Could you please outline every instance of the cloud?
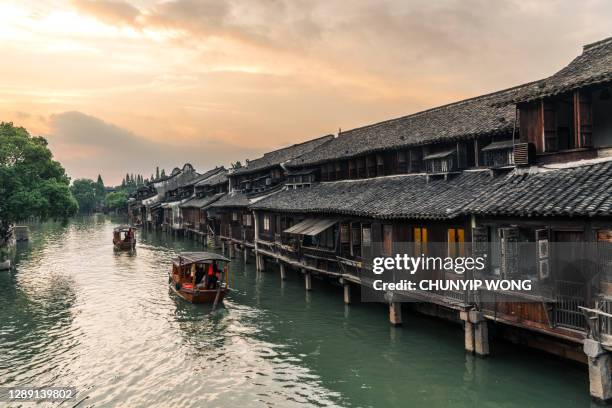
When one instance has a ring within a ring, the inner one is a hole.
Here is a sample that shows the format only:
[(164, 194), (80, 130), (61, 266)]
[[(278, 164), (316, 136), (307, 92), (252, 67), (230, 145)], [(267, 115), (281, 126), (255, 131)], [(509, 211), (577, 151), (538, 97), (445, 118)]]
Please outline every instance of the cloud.
[(106, 0), (72, 0), (72, 3), (75, 8), (85, 13), (93, 15), (99, 19), (99, 20), (112, 25), (132, 25), (137, 24), (137, 19), (140, 14), (139, 9), (124, 1)]
[(253, 149), (247, 149), (217, 140), (202, 139), (179, 144), (154, 142), (130, 131), (92, 116), (76, 111), (51, 115), (49, 122), (50, 130), (47, 138), (56, 158), (65, 166), (69, 175), (74, 178), (94, 178), (100, 173), (107, 183), (117, 184), (126, 173), (140, 173), (146, 178), (153, 172), (156, 166), (170, 170), (187, 162), (192, 163), (197, 170), (204, 171), (217, 165), (226, 165), (232, 161), (256, 156), (263, 152)]

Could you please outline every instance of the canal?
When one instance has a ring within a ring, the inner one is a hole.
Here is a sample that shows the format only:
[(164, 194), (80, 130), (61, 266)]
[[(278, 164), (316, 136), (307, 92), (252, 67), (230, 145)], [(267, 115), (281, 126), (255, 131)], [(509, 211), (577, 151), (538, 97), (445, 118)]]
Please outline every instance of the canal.
[(200, 249), (197, 243), (153, 233), (140, 234), (136, 255), (114, 252), (111, 242), (114, 220), (103, 215), (77, 219), (65, 225), (53, 223), (32, 226), (31, 241), (16, 248), (17, 271), (0, 273), (0, 386), (76, 386), (79, 398), (67, 407), (85, 398), (79, 407), (258, 407), (327, 406), (354, 407), (573, 407), (590, 405), (586, 368), (497, 341), (493, 343), (492, 357), (483, 360), (464, 354), (463, 333), (459, 326), (418, 315), (404, 315), (404, 326), (394, 329), (388, 324), (386, 307), (375, 304), (343, 305), (341, 289), (315, 279), (313, 292), (306, 293), (298, 273), (289, 273), (287, 281), (281, 282), (277, 271), (256, 272), (253, 261), (245, 267), (240, 260), (231, 264), (235, 291), (226, 298), (225, 307), (211, 313), (210, 306), (189, 304), (168, 291), (167, 278), (171, 257), (179, 251)]

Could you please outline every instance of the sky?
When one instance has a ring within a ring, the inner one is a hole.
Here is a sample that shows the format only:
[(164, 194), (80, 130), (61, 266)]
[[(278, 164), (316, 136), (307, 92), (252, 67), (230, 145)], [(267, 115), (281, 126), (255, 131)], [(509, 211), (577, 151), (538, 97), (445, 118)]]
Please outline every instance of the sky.
[(101, 175), (107, 184), (118, 184), (127, 172), (149, 176), (157, 166), (169, 170), (188, 161), (202, 172), (215, 166), (261, 156), (264, 152), (327, 134), (361, 126), (539, 79), (554, 73), (581, 52), (582, 45), (612, 36), (612, 2), (608, 0), (559, 1), (539, 0), (490, 1), (486, 0), (258, 0), (77, 0), (21, 1), (0, 0), (0, 121), (10, 121), (48, 139), (51, 149), (73, 179)]

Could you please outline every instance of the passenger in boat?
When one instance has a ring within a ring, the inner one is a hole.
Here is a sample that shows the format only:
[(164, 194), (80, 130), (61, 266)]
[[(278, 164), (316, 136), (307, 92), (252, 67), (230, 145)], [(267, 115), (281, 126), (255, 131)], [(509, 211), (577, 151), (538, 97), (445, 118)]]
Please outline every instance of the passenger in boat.
[(204, 266), (198, 264), (196, 267), (196, 287), (199, 288), (205, 288), (206, 286), (206, 276), (204, 268)]
[(219, 272), (218, 269), (217, 264), (214, 260), (209, 266), (208, 268), (207, 279), (207, 289), (216, 289), (217, 284), (219, 276)]

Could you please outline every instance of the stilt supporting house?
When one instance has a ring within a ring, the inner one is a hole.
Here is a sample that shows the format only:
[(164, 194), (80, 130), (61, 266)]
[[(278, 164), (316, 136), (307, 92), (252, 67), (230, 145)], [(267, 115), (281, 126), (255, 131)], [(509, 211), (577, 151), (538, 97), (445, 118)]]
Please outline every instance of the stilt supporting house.
[(351, 287), (349, 283), (345, 281), (343, 283), (343, 297), (344, 303), (348, 305), (349, 304), (351, 303)]
[(244, 263), (247, 264), (248, 262), (249, 252), (249, 248), (245, 246), (244, 247), (243, 251)]
[(612, 401), (612, 381), (610, 367), (611, 359), (610, 352), (606, 350), (602, 347), (601, 343), (593, 339), (584, 339), (584, 351), (588, 359), (588, 364), (590, 388), (590, 394), (595, 401), (606, 403)]
[(281, 280), (286, 280), (286, 265), (282, 263), (280, 263), (280, 276)]
[(305, 287), (306, 291), (311, 291), (312, 289), (312, 276), (310, 272), (304, 271), (303, 271), (305, 279)]
[(398, 326), (402, 324), (402, 316), (401, 303), (399, 302), (393, 302), (389, 303), (389, 319), (390, 323), (394, 326)]
[(485, 356), (489, 355), (489, 348), (488, 327), (487, 322), (483, 315), (479, 311), (473, 310), (468, 311), (460, 311), (460, 318), (464, 321), (465, 341), (465, 347), (466, 351), (481, 356)]
[(256, 270), (259, 271), (263, 271), (265, 268), (265, 260), (263, 255), (259, 253), (257, 253), (256, 256)]

